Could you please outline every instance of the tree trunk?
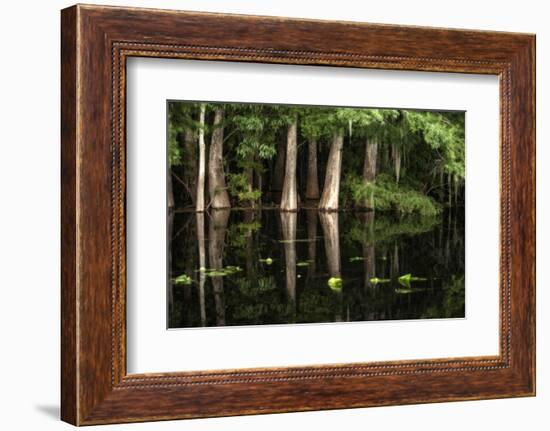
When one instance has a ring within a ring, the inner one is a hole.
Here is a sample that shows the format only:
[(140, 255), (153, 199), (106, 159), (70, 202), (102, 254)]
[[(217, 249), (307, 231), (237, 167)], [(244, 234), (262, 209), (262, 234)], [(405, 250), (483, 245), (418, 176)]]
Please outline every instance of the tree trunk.
[(444, 170), (441, 162), (440, 166), (439, 167), (439, 193), (441, 200), (442, 201), (443, 201), (445, 197), (444, 180)]
[(326, 169), (325, 180), (323, 191), (319, 205), (319, 210), (330, 211), (338, 211), (338, 206), (342, 160), (343, 140), (343, 133), (339, 132), (334, 135), (330, 149), (329, 156)]
[[(365, 144), (365, 155), (363, 167), (363, 180), (365, 184), (373, 183), (376, 177), (377, 167), (378, 141), (375, 139), (371, 139), (367, 138)], [(370, 209), (374, 209), (374, 197), (372, 192), (369, 197), (363, 203), (364, 207)]]
[(172, 178), (172, 174), (171, 167), (168, 168), (167, 177), (167, 205), (169, 210), (172, 210), (175, 206), (173, 189)]
[(263, 178), (262, 173), (261, 171), (257, 171), (256, 174), (256, 178), (258, 190), (260, 191), (260, 199), (258, 199), (258, 205), (261, 209), (262, 205), (262, 196), (264, 196), (263, 189)]
[(460, 190), (460, 181), (458, 177), (458, 176), (455, 175), (454, 178), (454, 182), (455, 188), (454, 192), (455, 198), (455, 206), (458, 206), (458, 194)]
[[(223, 270), (223, 258), (225, 243), (225, 238), (230, 211), (226, 209), (224, 210), (212, 210), (209, 226), (209, 251), (210, 269), (219, 270)], [(225, 306), (224, 301), (223, 276), (211, 276), (213, 289), (216, 315), (216, 322), (217, 326), (225, 326)]]
[(295, 315), (296, 293), (296, 237), (297, 213), (280, 212), (282, 236), (284, 242), (285, 262), (286, 288), (289, 300), (289, 304), (291, 315)]
[(201, 104), (200, 109), (200, 113), (199, 146), (199, 166), (197, 184), (196, 209), (197, 212), (203, 212), (205, 208), (204, 201), (205, 179), (206, 150), (204, 137), (205, 115), (206, 108), (205, 104)]
[(223, 163), (223, 146), (224, 132), (222, 124), (224, 119), (224, 108), (218, 106), (215, 111), (213, 128), (209, 156), (209, 193), (211, 201), (211, 205), (213, 209), (230, 208), (230, 202), (226, 184)]
[(313, 138), (309, 140), (308, 145), (308, 154), (307, 171), (306, 194), (306, 200), (315, 200), (319, 199), (320, 194), (319, 190), (318, 179), (317, 152), (317, 140)]
[(293, 122), (288, 126), (286, 155), (285, 174), (281, 202), (281, 211), (297, 211), (297, 188), (296, 177), (297, 155), (297, 118), (295, 118)]
[(186, 188), (189, 193), (191, 202), (192, 205), (196, 205), (197, 176), (197, 156), (196, 139), (197, 141), (196, 133), (187, 127), (183, 133), (183, 145), (185, 157), (183, 167), (184, 171), (183, 174), (183, 178)]
[(394, 143), (392, 146), (392, 156), (394, 164), (394, 171), (396, 179), (396, 183), (399, 183), (400, 178), (401, 166), (402, 153), (401, 149), (398, 145)]
[(452, 182), (453, 178), (451, 173), (449, 172), (447, 176), (448, 192), (448, 207), (451, 208), (452, 206), (453, 187)]
[(338, 213), (336, 212), (330, 213), (320, 212), (319, 215), (323, 232), (326, 257), (327, 258), (328, 270), (330, 277), (341, 277), (341, 272), (340, 251), (339, 236)]
[(286, 145), (287, 137), (282, 134), (278, 137), (277, 146), (277, 152), (273, 174), (271, 189), (273, 196), (274, 200), (280, 203), (280, 196), (282, 189), (284, 180), (285, 170)]
[[(252, 167), (247, 167), (244, 173), (246, 177), (247, 182), (247, 186), (246, 190), (249, 195), (251, 194), (253, 190), (254, 172)], [(254, 208), (254, 200), (250, 199), (248, 202), (251, 208)]]
[(206, 264), (205, 235), (204, 228), (205, 230), (204, 216), (204, 212), (196, 213), (197, 235), (199, 254), (199, 306), (200, 310), (201, 326), (205, 326), (206, 324), (205, 290), (205, 282), (206, 278), (205, 274)]

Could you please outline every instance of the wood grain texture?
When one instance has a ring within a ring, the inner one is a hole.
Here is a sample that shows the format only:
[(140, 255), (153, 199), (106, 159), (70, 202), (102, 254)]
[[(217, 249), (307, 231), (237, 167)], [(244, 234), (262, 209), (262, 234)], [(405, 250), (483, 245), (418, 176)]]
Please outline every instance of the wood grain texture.
[(61, 293), (61, 361), (62, 365), (61, 376), (61, 416), (63, 420), (73, 423), (77, 422), (78, 399), (77, 390), (77, 339), (76, 254), (76, 214), (77, 210), (76, 201), (76, 111), (77, 99), (76, 95), (77, 57), (77, 30), (76, 9), (73, 8), (62, 14), (61, 29), (61, 159), (61, 251), (62, 258), (61, 277), (62, 288)]
[[(78, 5), (62, 12), (62, 419), (75, 425), (310, 410), (534, 395), (535, 388), (535, 197), (534, 87), (535, 39), (533, 35), (383, 25)], [(500, 76), (501, 132), (501, 303), (500, 354), (496, 357), (441, 358), (428, 360), (258, 369), (127, 375), (125, 353), (125, 179), (125, 141), (126, 58), (139, 56), (212, 60), (494, 74)]]

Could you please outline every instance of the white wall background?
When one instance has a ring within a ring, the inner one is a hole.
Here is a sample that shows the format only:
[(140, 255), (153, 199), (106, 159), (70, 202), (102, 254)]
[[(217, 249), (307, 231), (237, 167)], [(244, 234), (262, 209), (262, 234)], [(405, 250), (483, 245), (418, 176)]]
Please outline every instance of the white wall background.
[[(59, 402), (59, 218), (59, 91), (59, 10), (72, 4), (66, 0), (4, 2), (0, 16), (2, 55), (0, 70), (0, 320), (1, 333), (0, 364), (0, 427), (7, 430), (36, 429), (41, 431), (71, 429), (58, 420)], [(305, 429), (328, 430), (353, 428), (461, 431), (485, 427), (502, 431), (522, 429), (543, 430), (550, 424), (550, 341), (549, 296), (544, 292), (550, 273), (545, 265), (550, 247), (550, 232), (544, 220), (550, 217), (550, 194), (545, 191), (550, 182), (550, 170), (544, 169), (550, 161), (550, 151), (544, 144), (549, 139), (550, 127), (543, 119), (550, 117), (550, 30), (545, 2), (540, 0), (498, 1), (461, 0), (448, 3), (430, 0), (378, 2), (346, 0), (331, 2), (288, 0), (151, 0), (105, 1), (100, 3), (136, 6), (388, 23), (527, 32), (537, 33), (538, 240), (538, 320), (538, 397), (531, 398), (272, 415), (98, 427), (94, 429), (173, 430), (254, 430)]]

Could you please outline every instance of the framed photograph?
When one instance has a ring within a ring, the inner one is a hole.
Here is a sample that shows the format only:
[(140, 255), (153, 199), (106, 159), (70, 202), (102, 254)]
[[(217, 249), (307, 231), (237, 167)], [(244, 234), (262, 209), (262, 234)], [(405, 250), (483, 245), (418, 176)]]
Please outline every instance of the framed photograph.
[(62, 420), (82, 425), (527, 396), (535, 395), (535, 39), (534, 35), (82, 5), (62, 10)]

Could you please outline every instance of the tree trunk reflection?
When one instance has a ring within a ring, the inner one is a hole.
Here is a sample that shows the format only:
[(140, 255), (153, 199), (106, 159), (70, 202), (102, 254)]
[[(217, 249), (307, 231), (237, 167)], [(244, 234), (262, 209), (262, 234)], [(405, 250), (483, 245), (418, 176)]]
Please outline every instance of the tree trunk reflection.
[(197, 233), (197, 237), (199, 256), (199, 302), (200, 312), (201, 326), (205, 326), (206, 324), (205, 293), (205, 278), (206, 278), (204, 270), (206, 267), (206, 258), (204, 224), (204, 213), (198, 212), (196, 215)]
[(339, 216), (338, 212), (319, 212), (319, 216), (324, 235), (324, 242), (328, 268), (330, 277), (341, 277), (340, 245), (339, 240), (339, 228), (338, 224)]
[(314, 277), (316, 272), (316, 257), (317, 243), (316, 239), (317, 235), (317, 229), (318, 221), (317, 210), (309, 209), (306, 212), (307, 233), (308, 237), (308, 271), (307, 275), (309, 279)]
[[(319, 215), (324, 235), (324, 242), (329, 276), (332, 278), (341, 278), (341, 261), (339, 235), (339, 221), (338, 212), (319, 212)], [(334, 320), (338, 322), (342, 321), (342, 311), (343, 301), (342, 288), (333, 290), (336, 296), (336, 307)]]
[(296, 236), (297, 216), (296, 212), (280, 212), (282, 236), (284, 242), (286, 286), (289, 302), (291, 315), (294, 316), (296, 307)]
[[(209, 234), (209, 251), (210, 269), (221, 271), (223, 268), (223, 258), (226, 234), (230, 211), (226, 209), (214, 210), (210, 213)], [(219, 326), (225, 326), (225, 306), (224, 301), (223, 276), (212, 276), (211, 278), (213, 287), (216, 315), (216, 324)]]
[(168, 211), (167, 227), (168, 249), (168, 257), (167, 255), (168, 262), (168, 266), (169, 270), (167, 279), (168, 287), (168, 308), (172, 313), (174, 301), (174, 284), (172, 280), (172, 275), (170, 271), (172, 268), (172, 241), (173, 233), (174, 215), (173, 211)]
[(372, 229), (373, 231), (375, 213), (371, 211), (362, 214), (362, 221), (367, 227), (367, 232), (369, 232), (366, 239), (362, 242), (364, 267), (364, 283), (365, 287), (369, 287), (373, 285), (370, 280), (376, 277), (376, 257), (374, 243), (372, 236)]

